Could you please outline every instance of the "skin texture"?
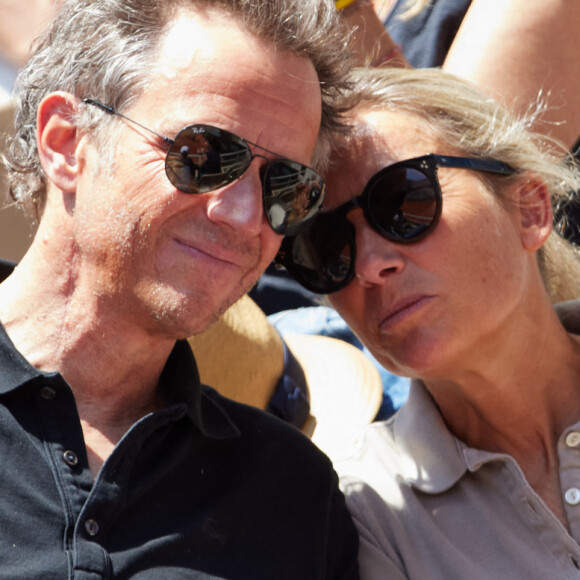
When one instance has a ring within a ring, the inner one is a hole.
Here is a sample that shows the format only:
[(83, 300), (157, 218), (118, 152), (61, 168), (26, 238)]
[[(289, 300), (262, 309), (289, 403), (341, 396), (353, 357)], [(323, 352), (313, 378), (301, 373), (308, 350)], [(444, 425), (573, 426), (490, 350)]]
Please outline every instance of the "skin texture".
[[(510, 454), (517, 460), (531, 484), (565, 526), (558, 472), (557, 440), (565, 427), (580, 419), (580, 406), (577, 395), (577, 377), (580, 370), (579, 337), (568, 334), (557, 319), (540, 277), (535, 254), (550, 233), (552, 217), (547, 189), (537, 178), (523, 176), (506, 191), (507, 200), (500, 202), (483, 184), (475, 172), (440, 167), (438, 175), (444, 197), (440, 223), (430, 235), (417, 243), (404, 245), (389, 242), (370, 228), (359, 208), (348, 215), (356, 230), (356, 278), (344, 289), (330, 296), (330, 301), (374, 355), (386, 368), (400, 375), (421, 378), (438, 405), (451, 432), (471, 446)], [(397, 161), (431, 153), (462, 155), (427, 135), (422, 124), (408, 115), (362, 110), (354, 121), (361, 135), (350, 144), (329, 177), (327, 206), (330, 210), (360, 193), (374, 172)]]
[[(260, 169), (266, 160), (257, 158), (239, 180), (217, 191), (198, 195), (182, 194), (169, 183), (164, 170), (166, 144), (149, 133), (118, 118), (112, 142), (117, 144), (112, 170), (103, 172), (98, 163), (100, 153), (87, 134), (80, 133), (70, 120), (70, 112), (80, 105), (72, 96), (57, 92), (46, 97), (38, 111), (39, 150), (44, 170), (50, 180), (48, 203), (33, 244), (14, 274), (0, 286), (0, 317), (14, 343), (32, 364), (43, 370), (59, 370), (75, 392), (94, 473), (129, 426), (148, 411), (164, 403), (156, 395), (157, 380), (176, 339), (201, 332), (251, 287), (276, 254), (281, 238), (272, 231), (262, 211)], [(216, 125), (284, 156), (308, 164), (314, 151), (321, 116), (321, 98), (316, 73), (310, 61), (276, 51), (239, 28), (223, 13), (187, 11), (179, 13), (163, 39), (147, 91), (125, 114), (161, 134), (173, 137), (183, 126), (198, 122)]]
[(577, 57), (578, 39), (577, 32), (580, 19), (580, 3), (561, 0), (473, 0), (444, 63), (443, 69), (473, 81), (516, 112), (525, 113), (535, 101), (540, 90), (548, 110), (536, 124), (535, 130), (555, 137), (571, 147), (580, 136), (580, 61)]
[(342, 15), (342, 20), (352, 32), (350, 42), (353, 52), (353, 57), (359, 66), (378, 66), (409, 66), (402, 53), (396, 49), (396, 44), (386, 30), (378, 15), (379, 9), (374, 7), (371, 2), (358, 0), (358, 2), (345, 9)]

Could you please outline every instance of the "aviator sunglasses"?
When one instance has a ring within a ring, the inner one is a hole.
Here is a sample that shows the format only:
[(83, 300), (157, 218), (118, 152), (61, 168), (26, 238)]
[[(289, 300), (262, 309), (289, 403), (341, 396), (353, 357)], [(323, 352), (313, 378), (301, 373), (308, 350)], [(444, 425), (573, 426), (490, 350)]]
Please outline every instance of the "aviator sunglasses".
[(355, 208), (362, 208), (366, 220), (373, 229), (389, 241), (404, 244), (414, 243), (423, 239), (435, 229), (442, 211), (442, 192), (437, 176), (438, 167), (465, 169), (511, 176), (516, 171), (500, 161), (430, 154), (395, 163), (382, 169), (371, 178), (360, 195), (348, 201), (332, 211), (320, 213), (311, 225), (295, 236), (284, 238), (275, 263), (284, 267), (303, 286), (314, 293), (329, 294), (347, 286), (354, 278), (356, 257), (355, 228), (346, 215)]
[[(173, 139), (160, 134), (95, 99), (85, 98), (83, 102), (120, 117), (155, 135), (169, 145), (165, 163), (165, 171), (170, 182), (183, 193), (196, 194), (210, 192), (221, 188), (240, 178), (249, 167), (253, 159), (260, 157), (268, 162), (260, 169), (263, 208), (273, 230), (280, 235), (294, 235), (305, 225), (315, 217), (321, 206), (325, 195), (324, 179), (308, 166), (286, 159), (267, 149), (220, 128), (204, 124), (195, 124), (184, 127)], [(252, 153), (251, 146), (277, 158), (272, 160), (262, 155)]]

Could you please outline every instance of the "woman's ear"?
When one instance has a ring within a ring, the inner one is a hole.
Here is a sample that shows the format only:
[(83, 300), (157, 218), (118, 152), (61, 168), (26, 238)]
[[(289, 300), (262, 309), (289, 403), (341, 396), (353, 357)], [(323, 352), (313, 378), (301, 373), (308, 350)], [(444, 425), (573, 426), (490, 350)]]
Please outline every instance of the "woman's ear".
[(552, 230), (553, 224), (553, 214), (550, 196), (548, 188), (544, 181), (537, 176), (531, 175), (526, 175), (515, 185), (514, 200), (518, 206), (521, 225), (521, 237), (523, 247), (532, 252), (537, 251), (545, 242)]
[(63, 92), (56, 92), (48, 95), (42, 100), (39, 106), (37, 116), (37, 145), (41, 164), (47, 177), (64, 193), (75, 193), (77, 180), (80, 166), (77, 151), (79, 140), (79, 133), (74, 120), (78, 101), (73, 95)]

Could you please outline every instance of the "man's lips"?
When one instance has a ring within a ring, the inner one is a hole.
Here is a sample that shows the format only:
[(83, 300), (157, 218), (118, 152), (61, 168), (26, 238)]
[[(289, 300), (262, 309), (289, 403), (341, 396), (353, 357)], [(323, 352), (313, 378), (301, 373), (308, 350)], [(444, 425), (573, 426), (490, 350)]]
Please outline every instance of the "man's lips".
[(382, 331), (387, 330), (391, 328), (427, 305), (435, 297), (430, 295), (415, 295), (401, 300), (390, 307), (381, 317), (379, 326)]
[(243, 256), (241, 252), (235, 250), (231, 250), (218, 244), (212, 243), (205, 243), (202, 241), (187, 241), (179, 238), (175, 238), (175, 242), (183, 249), (195, 256), (215, 260), (228, 265), (241, 266), (244, 262)]

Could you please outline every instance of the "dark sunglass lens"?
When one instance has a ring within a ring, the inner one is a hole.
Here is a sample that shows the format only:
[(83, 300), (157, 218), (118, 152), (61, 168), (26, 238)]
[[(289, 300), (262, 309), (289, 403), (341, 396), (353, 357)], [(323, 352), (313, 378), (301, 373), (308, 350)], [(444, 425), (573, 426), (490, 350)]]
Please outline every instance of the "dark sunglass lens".
[(285, 238), (282, 245), (280, 261), (300, 284), (312, 292), (323, 294), (328, 294), (339, 290), (347, 285), (352, 279), (354, 275), (355, 248), (354, 241), (354, 232), (352, 224), (342, 217), (321, 214), (309, 227), (302, 230), (297, 236)]
[(390, 170), (386, 168), (383, 173), (377, 175), (375, 181), (370, 185), (368, 204), (369, 219), (385, 236), (397, 241), (416, 241), (425, 235), (434, 223), (438, 215), (437, 200), (437, 194), (432, 183), (426, 175), (417, 169), (400, 167)]
[(226, 131), (208, 125), (192, 125), (182, 130), (175, 139), (168, 152), (166, 162), (166, 173), (172, 184), (184, 193), (203, 193), (215, 190), (228, 184), (240, 177), (251, 163), (251, 153), (247, 144), (240, 138)]
[(266, 167), (263, 177), (263, 200), (265, 212), (272, 227), (277, 233), (285, 235), (294, 235), (304, 226), (316, 216), (324, 199), (325, 191), (324, 180), (312, 169), (299, 163), (286, 160), (277, 160), (269, 163)]

